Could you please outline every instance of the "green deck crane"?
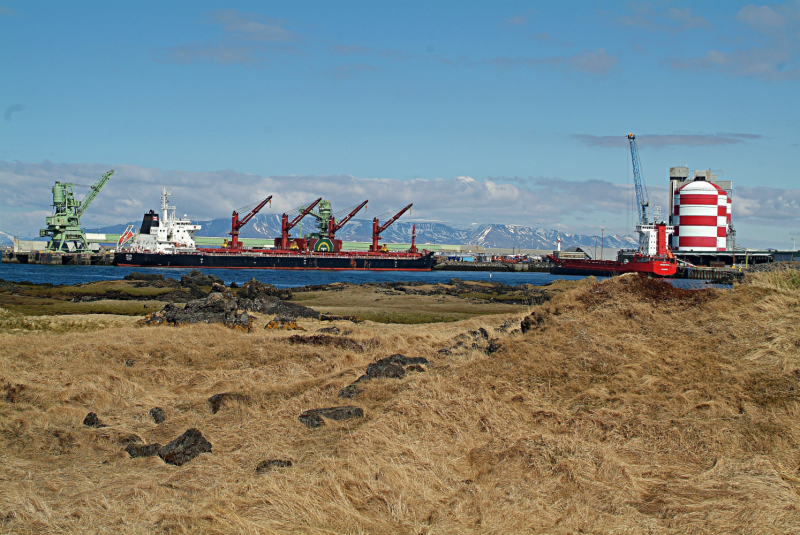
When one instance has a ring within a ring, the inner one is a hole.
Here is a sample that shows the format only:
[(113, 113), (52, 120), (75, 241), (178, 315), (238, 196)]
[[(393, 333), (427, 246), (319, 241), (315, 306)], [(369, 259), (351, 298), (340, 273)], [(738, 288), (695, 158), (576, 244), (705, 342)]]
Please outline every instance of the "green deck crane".
[(46, 250), (52, 252), (66, 252), (87, 253), (89, 249), (84, 232), (81, 227), (80, 219), (114, 173), (114, 169), (103, 175), (94, 185), (90, 186), (90, 190), (82, 201), (77, 201), (73, 191), (73, 186), (80, 186), (80, 184), (56, 182), (52, 189), (53, 201), (53, 215), (46, 218), (47, 228), (39, 230), (40, 237), (51, 237)]

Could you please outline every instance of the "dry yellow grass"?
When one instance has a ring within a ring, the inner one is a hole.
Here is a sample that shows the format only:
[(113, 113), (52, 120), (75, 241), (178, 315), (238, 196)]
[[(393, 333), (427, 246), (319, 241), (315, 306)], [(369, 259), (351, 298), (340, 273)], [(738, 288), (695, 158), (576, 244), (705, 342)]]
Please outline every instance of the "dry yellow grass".
[[(364, 352), (288, 344), (290, 333), (263, 329), (266, 317), (250, 335), (213, 326), (139, 328), (123, 323), (85, 333), (36, 332), (0, 334), (0, 376), (10, 387), (0, 391), (0, 531), (12, 533), (151, 533), (155, 532), (268, 533), (780, 533), (800, 532), (798, 404), (800, 289), (738, 284), (733, 291), (665, 292), (627, 276), (597, 284), (586, 283), (535, 309), (535, 328), (522, 336), (495, 331), (511, 315), (489, 316), (448, 324), (392, 325), (336, 323), (367, 348)], [(147, 442), (166, 443), (191, 426), (200, 429), (214, 448), (182, 467), (167, 466), (159, 458), (129, 459), (118, 439), (134, 433)], [(337, 392), (363, 372), (368, 363), (395, 352), (430, 358), (428, 371), (397, 379), (372, 380), (355, 400), (337, 399)], [(313, 431), (296, 419), (303, 410), (351, 403), (364, 408), (365, 419), (334, 422)], [(481, 326), (500, 338), (502, 349), (490, 355), (476, 349), (441, 355), (436, 350), (453, 345), (453, 337)], [(236, 392), (246, 397), (212, 415), (205, 400), (220, 392)], [(294, 466), (256, 475), (255, 466), (264, 459), (289, 459)], [(95, 430), (80, 425), (89, 410), (110, 426)], [(167, 421), (157, 427), (146, 413), (155, 405), (166, 409)], [(329, 323), (299, 321), (310, 332)]]

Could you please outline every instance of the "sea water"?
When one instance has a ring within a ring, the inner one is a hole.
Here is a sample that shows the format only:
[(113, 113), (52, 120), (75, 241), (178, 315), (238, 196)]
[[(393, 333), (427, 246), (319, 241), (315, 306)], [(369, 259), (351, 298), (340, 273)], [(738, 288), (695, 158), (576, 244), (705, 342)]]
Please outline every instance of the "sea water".
[[(356, 284), (363, 283), (409, 282), (444, 283), (456, 278), (466, 281), (487, 281), (512, 285), (528, 284), (541, 286), (557, 280), (578, 280), (586, 277), (571, 275), (554, 275), (539, 272), (437, 271), (422, 272), (400, 271), (364, 271), (348, 270), (342, 271), (308, 270), (230, 269), (200, 269), (207, 274), (212, 274), (223, 280), (226, 285), (235, 282), (240, 286), (252, 278), (282, 288), (335, 283), (339, 282)], [(91, 282), (120, 279), (132, 272), (155, 273), (178, 279), (191, 270), (180, 268), (129, 268), (110, 266), (65, 266), (14, 264), (0, 264), (0, 279), (16, 282), (26, 281), (37, 284), (50, 283), (57, 285), (72, 285)], [(705, 288), (713, 286), (698, 280), (668, 279), (673, 285), (683, 288)], [(730, 286), (712, 285), (724, 288)]]

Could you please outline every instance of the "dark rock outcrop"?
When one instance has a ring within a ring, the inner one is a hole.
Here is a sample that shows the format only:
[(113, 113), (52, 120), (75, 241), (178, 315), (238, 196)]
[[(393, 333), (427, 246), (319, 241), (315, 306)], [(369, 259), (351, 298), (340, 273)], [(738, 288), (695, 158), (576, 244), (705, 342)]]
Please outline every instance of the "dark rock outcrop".
[(149, 412), (149, 414), (153, 419), (156, 424), (160, 424), (164, 422), (166, 417), (165, 413), (163, 409), (159, 407), (153, 407)]
[(292, 297), (292, 289), (280, 289), (270, 284), (262, 283), (253, 278), (244, 284), (238, 290), (237, 295), (241, 298), (253, 300), (264, 297), (276, 297), (281, 300), (290, 300)]
[(211, 286), (215, 283), (224, 284), (223, 280), (213, 275), (205, 275), (200, 269), (194, 269), (181, 277), (181, 286)]
[(83, 425), (88, 427), (97, 428), (108, 427), (100, 421), (96, 413), (90, 411), (86, 416), (83, 421)]
[(148, 444), (149, 445), (134, 443), (129, 443), (125, 449), (125, 450), (132, 458), (145, 457), (155, 456), (162, 447), (160, 443)]
[(317, 328), (317, 332), (321, 333), (330, 334), (337, 334), (341, 333), (339, 328), (335, 326), (330, 326), (332, 327), (326, 327), (318, 329)]
[(342, 398), (353, 398), (363, 391), (357, 385), (360, 383), (379, 378), (391, 378), (402, 379), (409, 372), (426, 372), (425, 366), (429, 365), (429, 361), (423, 357), (408, 357), (398, 353), (369, 364), (365, 373), (357, 379), (351, 384), (343, 388), (339, 391), (338, 396)]
[(363, 345), (350, 338), (344, 337), (335, 337), (324, 334), (316, 334), (314, 335), (293, 335), (288, 338), (287, 341), (294, 344), (300, 344), (320, 346), (327, 346), (360, 352), (364, 350)]
[(353, 398), (362, 392), (363, 390), (357, 387), (355, 382), (341, 389), (338, 394), (338, 397), (350, 399)]
[(178, 466), (180, 466), (192, 460), (202, 453), (212, 451), (212, 444), (202, 436), (202, 434), (197, 428), (190, 428), (180, 436), (158, 450), (158, 454), (166, 463)]
[(190, 301), (184, 308), (180, 308), (171, 303), (167, 304), (162, 310), (146, 316), (137, 322), (140, 325), (180, 325), (196, 323), (221, 323), (229, 327), (243, 330), (249, 332), (252, 327), (252, 319), (246, 312), (238, 307), (237, 299), (230, 294), (214, 293), (206, 298)]
[(262, 474), (270, 472), (273, 468), (288, 468), (293, 466), (293, 462), (291, 460), (277, 459), (270, 459), (259, 462), (256, 468), (256, 474)]
[(546, 322), (548, 314), (546, 311), (536, 310), (531, 314), (524, 318), (520, 325), (521, 332), (524, 334), (532, 330), (540, 328), (544, 326)]
[(360, 407), (352, 406), (340, 406), (338, 407), (324, 408), (308, 410), (302, 413), (299, 417), (300, 421), (310, 428), (318, 428), (325, 425), (323, 418), (339, 421), (357, 418), (363, 418), (364, 414)]
[[(390, 356), (379, 360), (369, 365), (366, 371), (366, 377), (371, 379), (383, 377), (392, 378), (400, 378), (404, 377), (407, 371), (412, 371), (425, 370), (420, 365), (428, 365), (429, 361), (422, 357), (410, 357), (400, 354), (394, 354)], [(417, 366), (412, 370), (407, 370), (406, 367), (411, 367), (412, 365)]]

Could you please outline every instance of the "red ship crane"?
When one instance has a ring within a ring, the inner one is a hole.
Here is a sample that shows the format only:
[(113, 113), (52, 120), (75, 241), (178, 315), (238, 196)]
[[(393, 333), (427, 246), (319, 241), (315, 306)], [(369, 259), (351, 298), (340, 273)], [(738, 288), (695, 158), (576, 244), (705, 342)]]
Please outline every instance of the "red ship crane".
[(368, 200), (365, 200), (353, 210), (346, 216), (337, 222), (334, 221), (334, 217), (329, 218), (328, 238), (332, 240), (335, 238), (335, 234), (348, 222), (364, 207), (368, 204)]
[(413, 206), (413, 202), (401, 210), (390, 219), (382, 225), (379, 225), (379, 220), (377, 217), (373, 219), (372, 244), (370, 250), (372, 252), (379, 252), (379, 245), (378, 243), (381, 237), (380, 234), (383, 232)]
[(242, 251), (242, 246), (239, 240), (239, 235), (240, 231), (267, 203), (271, 203), (272, 195), (271, 195), (259, 202), (255, 203), (255, 207), (244, 217), (240, 221), (239, 216), (239, 212), (243, 212), (253, 206), (252, 204), (246, 207), (234, 210), (232, 214), (232, 227), (229, 233), (232, 237), (229, 247), (232, 251)]
[(287, 213), (282, 214), (282, 219), (281, 226), (282, 224), (281, 249), (283, 250), (287, 250), (289, 246), (289, 238), (290, 236), (289, 231), (295, 227), (305, 216), (309, 214), (312, 210), (322, 199), (322, 196), (314, 201), (304, 209), (290, 222), (289, 222)]

